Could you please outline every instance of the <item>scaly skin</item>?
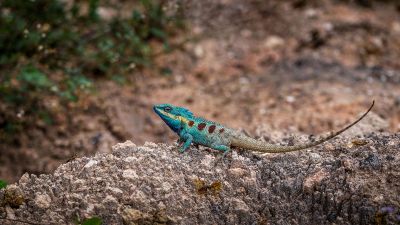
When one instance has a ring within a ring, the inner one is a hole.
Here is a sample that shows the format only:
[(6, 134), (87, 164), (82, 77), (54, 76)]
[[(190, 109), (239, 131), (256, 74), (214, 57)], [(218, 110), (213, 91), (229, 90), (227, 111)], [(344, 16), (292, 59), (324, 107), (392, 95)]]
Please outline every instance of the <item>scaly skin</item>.
[(178, 134), (183, 145), (181, 146), (180, 151), (183, 152), (190, 147), (192, 143), (198, 144), (209, 147), (213, 149), (219, 150), (224, 152), (223, 157), (231, 150), (231, 147), (237, 147), (254, 151), (269, 153), (278, 153), (296, 151), (316, 146), (333, 138), (345, 131), (356, 124), (368, 114), (374, 105), (374, 100), (369, 109), (359, 118), (352, 123), (340, 130), (332, 133), (329, 135), (321, 137), (318, 141), (292, 146), (283, 146), (270, 144), (250, 138), (235, 130), (214, 122), (195, 116), (187, 109), (169, 104), (154, 105), (153, 109), (174, 132)]

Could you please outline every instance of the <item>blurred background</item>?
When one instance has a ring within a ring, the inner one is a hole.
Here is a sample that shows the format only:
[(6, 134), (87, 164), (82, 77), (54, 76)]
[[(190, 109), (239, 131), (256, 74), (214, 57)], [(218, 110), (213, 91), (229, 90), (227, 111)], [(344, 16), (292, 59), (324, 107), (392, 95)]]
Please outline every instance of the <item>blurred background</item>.
[(168, 1), (144, 0), (2, 0), (0, 4), (0, 178), (10, 183), (16, 181), (25, 172), (37, 174), (51, 172), (60, 165), (76, 157), (89, 156), (99, 152), (109, 152), (114, 144), (130, 140), (137, 144), (148, 142), (173, 142), (177, 138), (152, 111), (152, 104), (169, 103), (186, 107), (199, 115), (234, 128), (242, 129), (255, 136), (258, 129), (279, 130), (296, 134), (317, 134), (338, 128), (351, 121), (375, 99), (377, 104), (370, 117), (370, 122), (377, 124), (377, 130), (387, 132), (400, 132), (400, 2), (396, 0), (229, 0), (172, 0)]

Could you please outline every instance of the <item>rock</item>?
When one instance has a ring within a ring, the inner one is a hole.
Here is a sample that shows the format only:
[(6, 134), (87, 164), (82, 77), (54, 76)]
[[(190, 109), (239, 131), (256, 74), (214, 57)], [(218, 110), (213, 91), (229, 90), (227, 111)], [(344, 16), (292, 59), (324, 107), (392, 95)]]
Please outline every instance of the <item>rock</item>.
[(23, 192), (17, 185), (13, 184), (8, 186), (7, 187), (4, 192), (3, 197), (3, 204), (1, 205), (7, 205), (13, 208), (17, 208), (25, 202), (25, 200)]
[(320, 13), (321, 12), (316, 9), (310, 8), (306, 10), (305, 11), (305, 16), (310, 19), (316, 19), (319, 15)]
[(201, 45), (197, 45), (196, 47), (195, 45), (194, 52), (195, 56), (198, 58), (202, 58), (204, 55), (204, 50), (202, 46)]
[(97, 10), (98, 15), (103, 19), (107, 21), (110, 21), (116, 17), (118, 13), (117, 12), (115, 9), (108, 7), (99, 7)]
[(128, 225), (149, 224), (155, 224), (159, 225), (168, 224), (174, 224), (172, 220), (162, 212), (159, 212), (154, 215), (151, 215), (147, 213), (145, 213), (136, 209), (128, 208), (126, 208), (122, 210), (121, 215), (125, 224)]
[[(345, 131), (342, 136), (350, 137), (361, 136), (366, 133), (373, 131), (379, 131), (387, 129), (389, 126), (389, 122), (374, 112), (370, 112), (362, 121), (355, 126), (350, 129), (352, 130)], [(367, 141), (369, 140), (364, 140)]]
[(265, 40), (264, 45), (267, 49), (273, 49), (278, 48), (284, 46), (285, 42), (281, 37), (277, 36), (270, 36)]
[(192, 147), (182, 155), (169, 145), (149, 143), (143, 146), (137, 146), (130, 142), (115, 145), (111, 154), (97, 154), (93, 157), (78, 158), (60, 166), (52, 175), (24, 175), (18, 184), (10, 185), (4, 190), (0, 190), (0, 196), (6, 204), (1, 204), (0, 215), (9, 218), (43, 224), (60, 223), (72, 223), (78, 214), (81, 218), (99, 217), (106, 224), (289, 224), (331, 224), (374, 224), (377, 217), (387, 224), (396, 224), (396, 213), (400, 208), (400, 160), (395, 160), (400, 158), (400, 134), (378, 134), (362, 135), (368, 144), (347, 148), (345, 143), (351, 142), (350, 137), (342, 136), (331, 141), (331, 145), (341, 147), (328, 150), (323, 145), (304, 151), (280, 154), (257, 154), (247, 151), (235, 151), (225, 159), (225, 163), (213, 164), (220, 156), (220, 152)]
[(319, 170), (319, 171), (306, 178), (303, 184), (304, 191), (311, 192), (314, 187), (320, 184), (322, 180), (326, 178), (328, 174), (325, 170)]
[(34, 200), (35, 203), (38, 208), (45, 209), (50, 207), (51, 199), (49, 195), (45, 194), (40, 194), (36, 195), (36, 196)]
[(129, 208), (127, 208), (122, 211), (121, 215), (123, 219), (124, 223), (130, 225), (143, 224), (147, 221), (149, 224), (151, 216), (138, 210)]

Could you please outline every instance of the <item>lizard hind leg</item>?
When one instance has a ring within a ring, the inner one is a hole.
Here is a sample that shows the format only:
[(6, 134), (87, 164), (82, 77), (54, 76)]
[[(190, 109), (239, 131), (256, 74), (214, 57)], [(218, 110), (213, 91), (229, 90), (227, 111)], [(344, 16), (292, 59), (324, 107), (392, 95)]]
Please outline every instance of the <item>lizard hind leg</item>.
[(216, 164), (220, 161), (222, 160), (223, 161), (226, 156), (231, 150), (232, 149), (228, 146), (219, 144), (212, 144), (211, 147), (212, 148), (216, 150), (222, 151), (224, 152), (222, 156), (216, 161)]
[(217, 144), (212, 144), (210, 147), (216, 150), (223, 151), (224, 153), (225, 154), (229, 152), (231, 150), (230, 147), (226, 146), (227, 145)]

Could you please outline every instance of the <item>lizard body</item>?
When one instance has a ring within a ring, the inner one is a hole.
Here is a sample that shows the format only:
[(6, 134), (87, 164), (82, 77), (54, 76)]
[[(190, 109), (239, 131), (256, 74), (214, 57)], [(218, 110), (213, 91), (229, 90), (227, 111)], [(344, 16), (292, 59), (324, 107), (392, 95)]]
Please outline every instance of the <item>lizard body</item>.
[(313, 147), (329, 140), (335, 137), (356, 124), (368, 114), (374, 105), (374, 100), (369, 109), (359, 118), (344, 128), (325, 136), (314, 142), (291, 146), (284, 146), (269, 144), (246, 136), (240, 132), (215, 122), (209, 121), (203, 118), (194, 116), (188, 109), (181, 107), (174, 106), (170, 104), (164, 104), (156, 105), (152, 108), (172, 130), (179, 135), (179, 139), (183, 144), (180, 149), (181, 153), (190, 147), (192, 143), (209, 147), (213, 149), (223, 151), (225, 156), (231, 149), (231, 147), (236, 147), (260, 152), (271, 153), (277, 153), (295, 151)]

